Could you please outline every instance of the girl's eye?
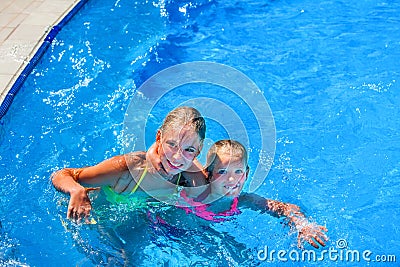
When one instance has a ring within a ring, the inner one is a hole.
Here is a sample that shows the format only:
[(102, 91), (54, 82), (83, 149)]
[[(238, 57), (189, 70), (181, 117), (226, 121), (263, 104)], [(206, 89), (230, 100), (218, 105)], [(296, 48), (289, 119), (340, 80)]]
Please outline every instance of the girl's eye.
[(176, 143), (171, 141), (167, 141), (169, 142), (165, 142), (171, 147), (176, 147)]
[(190, 148), (187, 148), (184, 150), (190, 153), (196, 153), (196, 149), (192, 147), (188, 147)]
[(218, 169), (218, 174), (225, 174), (228, 172), (224, 169), (220, 169), (219, 171)]
[(243, 170), (239, 169), (234, 172), (237, 174), (243, 174)]

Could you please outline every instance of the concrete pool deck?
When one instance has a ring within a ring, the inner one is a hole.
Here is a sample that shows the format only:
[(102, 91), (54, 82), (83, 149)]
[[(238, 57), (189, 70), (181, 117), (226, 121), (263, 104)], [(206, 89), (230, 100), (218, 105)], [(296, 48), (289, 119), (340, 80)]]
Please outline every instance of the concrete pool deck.
[(0, 0), (0, 104), (2, 103), (9, 90), (41, 45), (49, 30), (61, 20), (80, 0)]

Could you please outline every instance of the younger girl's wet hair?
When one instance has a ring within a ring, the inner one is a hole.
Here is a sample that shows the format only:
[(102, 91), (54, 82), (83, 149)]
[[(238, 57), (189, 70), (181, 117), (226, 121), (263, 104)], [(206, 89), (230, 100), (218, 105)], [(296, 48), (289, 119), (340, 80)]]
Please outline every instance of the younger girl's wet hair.
[(182, 106), (171, 111), (166, 117), (161, 127), (160, 128), (161, 132), (171, 129), (178, 130), (176, 131), (181, 131), (183, 127), (187, 126), (192, 127), (198, 134), (201, 141), (205, 139), (206, 126), (205, 121), (198, 110), (192, 107)]
[(243, 160), (244, 164), (247, 170), (248, 168), (248, 156), (246, 148), (239, 142), (234, 140), (228, 139), (224, 140), (220, 140), (214, 143), (210, 148), (207, 154), (207, 161), (206, 165), (207, 167), (206, 169), (209, 174), (211, 174), (213, 170), (216, 163), (216, 161), (221, 154), (230, 155), (231, 157), (232, 158), (237, 157), (235, 158), (240, 158)]

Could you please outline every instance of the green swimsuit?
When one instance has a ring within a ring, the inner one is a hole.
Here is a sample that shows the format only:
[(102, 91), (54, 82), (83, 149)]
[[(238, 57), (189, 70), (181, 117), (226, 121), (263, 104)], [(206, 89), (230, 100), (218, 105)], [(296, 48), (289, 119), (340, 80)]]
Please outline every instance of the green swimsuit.
[[(140, 207), (147, 206), (148, 203), (147, 198), (138, 196), (132, 196), (136, 191), (140, 185), (147, 173), (147, 167), (146, 167), (143, 172), (141, 176), (135, 186), (129, 194), (120, 194), (114, 191), (110, 186), (106, 186), (102, 187), (102, 189), (106, 196), (106, 199), (113, 204), (128, 204), (133, 206), (134, 207)], [(181, 177), (181, 173), (179, 173), (177, 184), (179, 184), (180, 179)]]

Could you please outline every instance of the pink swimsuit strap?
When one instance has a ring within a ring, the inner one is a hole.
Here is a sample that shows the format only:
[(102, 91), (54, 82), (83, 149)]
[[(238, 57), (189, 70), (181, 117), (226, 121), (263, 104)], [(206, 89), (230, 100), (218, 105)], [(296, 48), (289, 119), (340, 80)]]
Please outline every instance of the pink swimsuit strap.
[(193, 199), (189, 198), (184, 190), (181, 191), (181, 197), (193, 208), (185, 207), (179, 207), (186, 211), (187, 214), (192, 213), (201, 218), (209, 221), (218, 222), (228, 220), (228, 218), (222, 218), (225, 217), (236, 215), (241, 213), (240, 212), (237, 207), (238, 205), (238, 197), (234, 198), (231, 206), (230, 209), (222, 212), (216, 213), (207, 210), (207, 208), (211, 205), (209, 204), (204, 204), (200, 202), (198, 202)]

